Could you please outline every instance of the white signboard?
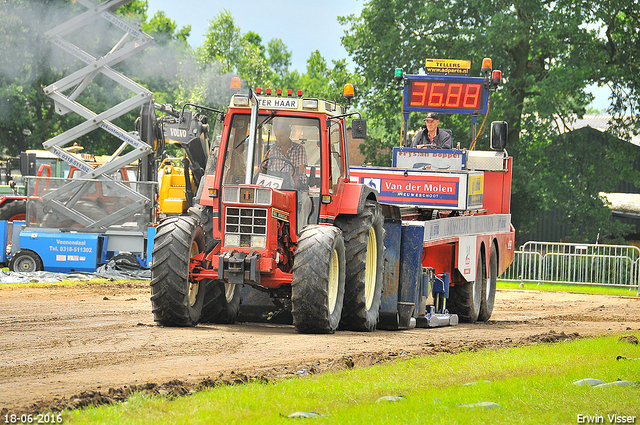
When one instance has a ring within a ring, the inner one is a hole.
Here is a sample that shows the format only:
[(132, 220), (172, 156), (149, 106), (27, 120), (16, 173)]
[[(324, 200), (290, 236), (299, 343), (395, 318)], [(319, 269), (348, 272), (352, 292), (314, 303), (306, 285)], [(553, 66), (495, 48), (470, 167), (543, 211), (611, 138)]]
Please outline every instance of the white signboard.
[(450, 150), (434, 149), (394, 149), (395, 162), (394, 167), (399, 168), (429, 170), (464, 170), (464, 155), (462, 152), (458, 153), (454, 153)]
[(256, 183), (257, 185), (265, 187), (269, 187), (275, 189), (281, 189), (284, 179), (282, 178), (265, 174), (259, 173)]
[(298, 109), (298, 99), (288, 98), (258, 97), (259, 107), (267, 109), (272, 108), (297, 109)]

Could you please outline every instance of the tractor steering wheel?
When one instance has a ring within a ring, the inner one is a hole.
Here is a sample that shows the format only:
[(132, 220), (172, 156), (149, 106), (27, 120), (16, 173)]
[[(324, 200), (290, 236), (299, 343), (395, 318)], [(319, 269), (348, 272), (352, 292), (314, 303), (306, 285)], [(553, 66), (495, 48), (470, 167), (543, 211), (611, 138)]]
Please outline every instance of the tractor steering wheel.
[[(276, 158), (273, 158), (274, 162), (276, 160), (281, 160), (285, 163), (284, 164), (278, 172), (282, 172), (284, 168), (288, 165), (290, 165), (291, 166), (293, 170), (292, 174), (295, 178), (298, 172), (298, 169), (289, 158), (282, 156), (281, 158), (280, 156)], [(260, 166), (260, 170), (264, 170), (266, 172), (268, 168), (267, 166), (268, 162), (271, 158), (267, 157), (261, 162)]]

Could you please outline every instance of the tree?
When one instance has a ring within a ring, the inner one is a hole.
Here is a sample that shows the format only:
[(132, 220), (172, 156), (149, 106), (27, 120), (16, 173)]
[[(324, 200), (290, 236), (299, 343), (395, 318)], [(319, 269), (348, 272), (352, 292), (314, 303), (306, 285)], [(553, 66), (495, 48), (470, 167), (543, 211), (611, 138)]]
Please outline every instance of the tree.
[(36, 8), (34, 0), (25, 0), (0, 3), (0, 155), (16, 155), (25, 150), (34, 147), (41, 147), (41, 143), (59, 131), (62, 119), (54, 112), (53, 105), (41, 89), (62, 76), (60, 70), (52, 67), (49, 58), (53, 57), (52, 46), (37, 28), (46, 28), (60, 21), (65, 4), (51, 0), (39, 1)]
[[(204, 45), (199, 54), (203, 69), (216, 70), (207, 80), (211, 84), (214, 76), (229, 73), (237, 74), (247, 86), (252, 88), (261, 87), (301, 90), (309, 95), (342, 102), (342, 87), (347, 82), (356, 82), (356, 77), (347, 69), (346, 60), (333, 61), (333, 67), (329, 67), (319, 51), (313, 52), (307, 62), (307, 71), (303, 74), (289, 70), (292, 53), (281, 39), (270, 39), (265, 49), (261, 36), (252, 31), (243, 34), (228, 10), (223, 10), (210, 21), (210, 25), (205, 35)], [(201, 84), (198, 91), (198, 99), (210, 98), (211, 89)], [(213, 86), (217, 85), (214, 81)]]
[[(629, 81), (637, 77), (621, 77), (620, 68), (629, 55), (617, 51), (622, 47), (629, 52), (637, 52), (637, 31), (633, 32), (640, 8), (636, 3), (613, 1), (598, 3), (582, 1), (492, 0), (459, 0), (447, 3), (418, 0), (372, 0), (365, 5), (360, 16), (350, 15), (339, 20), (348, 27), (342, 41), (367, 85), (362, 103), (372, 121), (373, 132), (378, 136), (363, 147), (370, 160), (374, 160), (378, 144), (388, 148), (399, 140), (401, 94), (393, 88), (392, 74), (394, 68), (401, 67), (407, 73), (418, 73), (425, 58), (451, 58), (472, 60), (472, 75), (477, 75), (482, 58), (492, 56), (494, 67), (503, 70), (504, 87), (492, 96), (492, 109), (489, 113), (488, 122), (498, 119), (509, 121), (509, 151), (514, 157), (514, 169), (512, 211), (516, 227), (522, 232), (532, 229), (540, 212), (550, 208), (561, 194), (544, 185), (538, 173), (547, 147), (553, 144), (559, 129), (584, 113), (592, 97), (584, 91), (588, 85), (608, 79), (627, 87), (640, 85)], [(586, 216), (590, 205), (563, 203), (572, 211), (566, 211), (567, 216)], [(454, 140), (468, 140), (469, 127), (454, 125)], [(409, 127), (416, 128), (418, 117), (412, 117)], [(611, 32), (611, 36), (603, 39), (601, 32)], [(478, 143), (487, 145), (486, 136)], [(455, 123), (449, 116), (444, 123)], [(632, 67), (637, 71), (637, 59)]]
[(291, 59), (292, 53), (281, 39), (276, 38), (270, 40), (267, 47), (268, 59), (268, 63), (270, 67), (279, 79), (284, 80), (289, 72), (288, 68), (292, 63)]
[(228, 10), (224, 9), (215, 17), (209, 21), (209, 26), (204, 39), (202, 50), (200, 55), (203, 62), (217, 61), (222, 65), (221, 72), (233, 72), (236, 68), (239, 54), (243, 51), (242, 46), (242, 37), (239, 26), (236, 26), (234, 18)]

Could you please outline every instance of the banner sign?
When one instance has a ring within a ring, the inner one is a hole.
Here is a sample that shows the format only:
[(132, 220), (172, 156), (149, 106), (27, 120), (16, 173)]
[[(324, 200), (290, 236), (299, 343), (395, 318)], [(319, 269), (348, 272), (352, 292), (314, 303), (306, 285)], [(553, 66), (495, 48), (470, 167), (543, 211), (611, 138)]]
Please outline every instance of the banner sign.
[(392, 166), (399, 168), (406, 168), (430, 170), (464, 170), (466, 165), (466, 151), (459, 150), (439, 149), (407, 148), (394, 147), (392, 154)]
[[(379, 192), (379, 203), (410, 207), (416, 207), (449, 210), (459, 210), (478, 209), (482, 207), (483, 178), (483, 172), (438, 172), (401, 170), (390, 168), (351, 167), (350, 175), (360, 183), (370, 186)], [(474, 202), (470, 203), (471, 198)]]

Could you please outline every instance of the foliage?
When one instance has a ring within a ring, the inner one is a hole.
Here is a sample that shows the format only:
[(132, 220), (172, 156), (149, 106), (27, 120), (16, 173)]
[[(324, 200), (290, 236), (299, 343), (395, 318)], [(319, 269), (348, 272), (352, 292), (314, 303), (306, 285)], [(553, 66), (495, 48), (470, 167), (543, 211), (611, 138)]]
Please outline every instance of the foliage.
[[(387, 148), (399, 142), (401, 93), (394, 89), (393, 70), (398, 67), (411, 74), (419, 73), (425, 58), (450, 58), (471, 60), (473, 77), (477, 75), (483, 57), (492, 57), (494, 68), (503, 70), (502, 90), (492, 95), (492, 108), (486, 121), (505, 120), (510, 124), (508, 152), (514, 157), (512, 212), (516, 228), (525, 233), (534, 227), (542, 212), (561, 204), (570, 223), (580, 217), (585, 226), (575, 226), (576, 232), (584, 230), (587, 222), (594, 228), (605, 228), (608, 219), (597, 206), (597, 191), (587, 194), (594, 202), (584, 202), (586, 198), (571, 198), (577, 190), (595, 190), (598, 176), (594, 174), (577, 189), (555, 190), (559, 181), (564, 187), (574, 182), (561, 176), (567, 168), (544, 160), (557, 135), (565, 130), (562, 126), (583, 115), (592, 97), (584, 89), (595, 82), (613, 81), (620, 104), (614, 103), (612, 109), (620, 111), (629, 100), (638, 105), (637, 90), (630, 90), (625, 97), (619, 97), (623, 87), (640, 87), (637, 66), (638, 40), (637, 24), (640, 7), (635, 3), (612, 1), (601, 3), (566, 0), (553, 2), (494, 0), (458, 0), (454, 2), (415, 0), (371, 0), (364, 7), (360, 16), (353, 15), (340, 18), (347, 27), (342, 41), (366, 84), (362, 101), (377, 136), (361, 147), (369, 160), (376, 162), (379, 146)], [(462, 141), (465, 148), (472, 126), (445, 115), (440, 126), (453, 129), (454, 141)], [(558, 154), (563, 164), (563, 156), (588, 147), (572, 144)], [(418, 128), (420, 116), (409, 119), (409, 129)], [(625, 167), (633, 162), (638, 152), (632, 152), (624, 161)], [(488, 146), (486, 133), (479, 141), (479, 147)], [(617, 127), (618, 135), (625, 139), (623, 127)]]
[(35, 0), (18, 1), (0, 3), (0, 137), (1, 143), (0, 154), (13, 155), (31, 147), (34, 139), (40, 143), (59, 131), (60, 121), (54, 112), (53, 105), (46, 97), (41, 88), (61, 77), (61, 71), (53, 68), (48, 60), (52, 55), (52, 46), (37, 29), (41, 27), (47, 27), (59, 20), (59, 13), (62, 5), (53, 0), (40, 1), (42, 8), (34, 8)]
[(203, 47), (199, 53), (201, 62), (205, 67), (219, 65), (219, 72), (237, 74), (249, 88), (264, 87), (300, 90), (314, 97), (320, 97), (342, 102), (342, 88), (346, 82), (356, 83), (360, 80), (348, 70), (346, 59), (334, 61), (331, 68), (319, 52), (314, 50), (307, 62), (307, 71), (302, 74), (296, 71), (289, 71), (292, 53), (281, 39), (270, 39), (265, 49), (261, 36), (252, 31), (243, 34), (229, 10), (223, 10), (210, 21), (210, 25), (206, 33)]

